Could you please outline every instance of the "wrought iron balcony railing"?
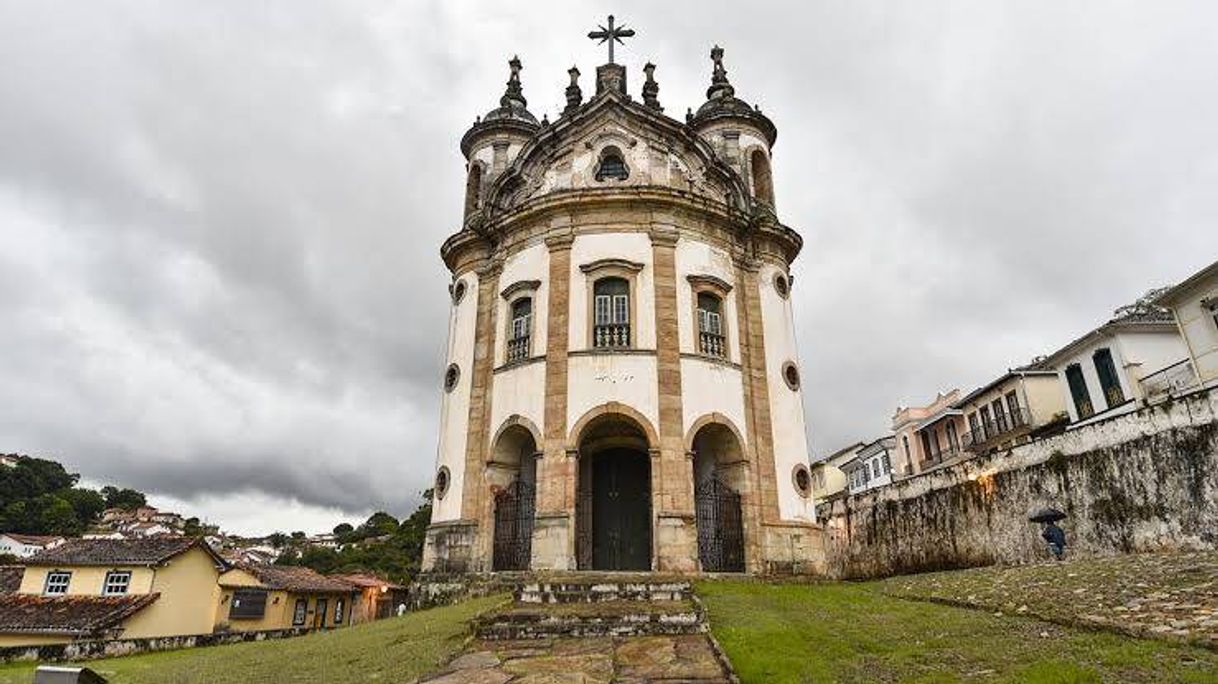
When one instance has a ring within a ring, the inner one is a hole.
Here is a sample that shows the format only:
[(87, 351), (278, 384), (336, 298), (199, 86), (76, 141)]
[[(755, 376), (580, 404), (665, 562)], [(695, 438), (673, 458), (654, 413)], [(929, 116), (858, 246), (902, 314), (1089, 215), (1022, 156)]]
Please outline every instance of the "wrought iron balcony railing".
[(965, 432), (962, 439), (962, 446), (967, 449), (974, 449), (1021, 429), (1032, 425), (1030, 413), (1026, 408), (1021, 407), (987, 421), (982, 421), (977, 428)]
[(630, 346), (630, 324), (611, 324), (595, 325), (593, 332), (593, 347), (598, 348), (624, 348)]
[(1198, 378), (1191, 360), (1185, 359), (1146, 376), (1139, 381), (1145, 398), (1147, 402), (1154, 403), (1193, 387), (1198, 384)]
[(726, 349), (725, 338), (721, 335), (705, 332), (699, 332), (699, 349), (700, 353), (717, 357), (726, 357)]
[(528, 358), (530, 351), (530, 336), (522, 336), (507, 340), (506, 359), (508, 363), (522, 360)]

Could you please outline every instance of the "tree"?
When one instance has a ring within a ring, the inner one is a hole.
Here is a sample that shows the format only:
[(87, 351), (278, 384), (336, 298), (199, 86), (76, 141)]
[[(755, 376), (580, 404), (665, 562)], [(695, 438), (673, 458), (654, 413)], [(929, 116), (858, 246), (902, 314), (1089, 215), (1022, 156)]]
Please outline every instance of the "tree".
[(274, 532), (266, 538), (273, 548), (280, 549), (288, 544), (289, 538), (287, 535), (281, 532)]
[(120, 489), (113, 486), (106, 486), (101, 489), (102, 494), (105, 498), (105, 503), (108, 508), (120, 508), (126, 510), (131, 510), (142, 507), (147, 505), (146, 498), (143, 493), (133, 489), (126, 488)]
[(69, 503), (73, 508), (75, 516), (82, 530), (96, 523), (106, 506), (104, 496), (95, 490), (79, 488), (62, 490), (58, 495)]
[(198, 517), (191, 516), (184, 521), (183, 533), (187, 536), (200, 536), (205, 532)]
[(354, 527), (350, 524), (345, 522), (337, 525), (332, 530), (333, 534), (339, 537), (348, 535), (354, 531)]
[(370, 536), (376, 536), (394, 533), (398, 529), (399, 523), (397, 519), (391, 515), (382, 511), (378, 511), (370, 516), (363, 526), (368, 532)]

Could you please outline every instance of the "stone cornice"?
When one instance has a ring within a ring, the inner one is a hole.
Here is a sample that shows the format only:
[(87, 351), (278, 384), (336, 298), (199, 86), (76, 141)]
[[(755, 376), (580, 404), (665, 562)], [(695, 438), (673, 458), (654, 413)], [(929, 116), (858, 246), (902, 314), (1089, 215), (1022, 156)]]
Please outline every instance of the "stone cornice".
[(615, 270), (635, 273), (639, 272), (644, 268), (644, 264), (620, 258), (603, 258), (579, 266), (580, 271), (586, 274), (589, 274), (604, 270)]
[(691, 274), (686, 276), (687, 281), (692, 285), (696, 287), (704, 287), (715, 290), (725, 295), (731, 291), (733, 286), (727, 282), (715, 276), (707, 274)]
[(508, 300), (512, 299), (518, 293), (534, 291), (538, 289), (541, 283), (541, 280), (521, 280), (511, 284), (502, 290), (500, 294), (503, 299)]

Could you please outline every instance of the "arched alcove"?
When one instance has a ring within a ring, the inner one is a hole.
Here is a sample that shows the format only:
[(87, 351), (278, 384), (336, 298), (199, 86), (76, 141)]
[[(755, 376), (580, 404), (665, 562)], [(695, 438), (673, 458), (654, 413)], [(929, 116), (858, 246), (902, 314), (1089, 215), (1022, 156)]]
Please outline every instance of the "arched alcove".
[(770, 162), (764, 151), (760, 149), (754, 149), (750, 156), (750, 165), (751, 169), (753, 192), (755, 198), (771, 207), (775, 205), (771, 167)]

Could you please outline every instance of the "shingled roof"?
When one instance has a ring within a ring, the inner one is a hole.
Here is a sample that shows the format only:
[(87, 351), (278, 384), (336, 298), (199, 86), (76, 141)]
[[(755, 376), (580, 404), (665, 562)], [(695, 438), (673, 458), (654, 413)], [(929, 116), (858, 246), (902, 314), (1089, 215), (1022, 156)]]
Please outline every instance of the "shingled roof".
[(17, 592), (20, 588), (24, 572), (24, 566), (18, 565), (6, 565), (0, 567), (0, 594), (4, 594)]
[(239, 564), (238, 567), (257, 578), (262, 584), (271, 589), (299, 592), (340, 593), (350, 593), (358, 590), (352, 583), (326, 577), (307, 567), (254, 564)]
[(82, 636), (89, 636), (118, 626), (122, 621), (156, 601), (160, 593), (137, 595), (111, 596), (72, 596), (46, 597), (37, 595), (17, 594), (0, 595), (0, 633), (31, 633)]
[(197, 546), (211, 555), (218, 566), (223, 567), (227, 565), (202, 539), (193, 537), (165, 536), (159, 537), (124, 539), (72, 539), (57, 547), (41, 551), (26, 560), (26, 565), (88, 565), (92, 566), (141, 565), (147, 566), (158, 565)]
[(331, 575), (329, 578), (348, 583), (360, 588), (373, 588), (378, 589), (383, 587), (394, 590), (406, 588), (400, 585), (381, 578), (375, 575), (363, 573), (353, 573), (351, 574), (343, 574)]

